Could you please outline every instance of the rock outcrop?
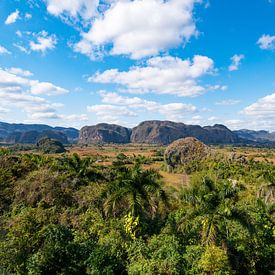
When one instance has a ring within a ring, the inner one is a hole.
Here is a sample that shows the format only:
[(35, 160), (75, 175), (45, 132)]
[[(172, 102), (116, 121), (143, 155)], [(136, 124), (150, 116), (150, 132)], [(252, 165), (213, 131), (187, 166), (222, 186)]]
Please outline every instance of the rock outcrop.
[(166, 163), (169, 167), (175, 168), (179, 165), (183, 165), (189, 163), (187, 162), (195, 161), (199, 161), (204, 159), (210, 155), (211, 154), (211, 150), (208, 146), (203, 143), (192, 137), (187, 137), (189, 138), (180, 139), (175, 141), (166, 148), (164, 155), (164, 159)]
[(131, 130), (127, 128), (118, 125), (112, 124), (101, 123), (94, 126), (86, 126), (84, 127), (80, 130), (79, 141), (80, 144), (93, 144), (114, 143), (120, 143), (124, 144), (130, 142)]
[(137, 127), (133, 128), (131, 138), (131, 142), (136, 143), (159, 144), (165, 145), (170, 143), (178, 139), (188, 137), (194, 137), (205, 143), (210, 144), (227, 144), (238, 143), (238, 136), (223, 125), (218, 125), (203, 127), (196, 125), (187, 125), (183, 123), (179, 123), (168, 121), (146, 121), (141, 123)]

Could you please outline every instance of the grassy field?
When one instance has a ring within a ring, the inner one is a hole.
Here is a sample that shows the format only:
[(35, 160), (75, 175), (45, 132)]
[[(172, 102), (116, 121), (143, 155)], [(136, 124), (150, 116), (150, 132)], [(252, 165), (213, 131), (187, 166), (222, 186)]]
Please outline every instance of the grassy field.
[[(113, 145), (95, 145), (83, 146), (75, 145), (66, 148), (68, 154), (72, 155), (76, 153), (82, 157), (92, 156), (92, 157), (96, 158), (98, 163), (104, 165), (111, 165), (116, 158), (118, 154), (122, 153), (128, 157), (142, 156), (148, 158), (152, 160), (152, 163), (142, 165), (147, 169), (151, 168), (155, 169), (160, 172), (166, 185), (175, 187), (176, 188), (189, 184), (189, 176), (183, 173), (167, 173), (166, 168), (161, 160), (155, 160), (155, 158), (160, 157), (166, 149), (166, 146), (150, 145), (142, 144), (134, 144), (118, 145)], [(265, 148), (239, 147), (231, 147), (231, 146), (220, 148), (222, 147), (213, 146), (212, 148), (217, 151), (228, 155), (233, 154), (245, 156), (249, 159), (253, 159), (259, 161), (266, 161), (271, 162), (275, 164), (275, 149)]]

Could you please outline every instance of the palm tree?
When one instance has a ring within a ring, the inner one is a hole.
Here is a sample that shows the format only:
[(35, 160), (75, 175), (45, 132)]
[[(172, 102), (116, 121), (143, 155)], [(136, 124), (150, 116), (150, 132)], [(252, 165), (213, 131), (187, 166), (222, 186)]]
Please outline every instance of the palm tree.
[(142, 169), (140, 164), (137, 163), (132, 167), (121, 166), (123, 167), (117, 167), (116, 175), (114, 180), (107, 184), (106, 188), (103, 193), (104, 202), (103, 206), (105, 215), (107, 216), (111, 215), (118, 216), (122, 214), (129, 213), (134, 217), (145, 214), (153, 216), (157, 210), (159, 201), (166, 201), (166, 196), (160, 181), (161, 176), (156, 171), (151, 169), (147, 170)]
[(74, 154), (70, 157), (65, 156), (61, 161), (61, 162), (60, 166), (59, 163), (56, 167), (61, 168), (75, 178), (77, 178), (80, 182), (85, 183), (87, 183), (91, 181), (94, 181), (101, 178), (101, 173), (93, 166), (93, 162), (94, 163), (92, 159), (88, 157), (84, 158), (81, 158), (78, 154)]
[(231, 221), (237, 222), (251, 233), (253, 232), (253, 226), (250, 217), (247, 212), (239, 208), (237, 204), (239, 199), (238, 194), (240, 190), (240, 187), (232, 185), (231, 181), (215, 182), (207, 177), (203, 177), (202, 182), (194, 184), (189, 188), (183, 192), (182, 200), (187, 210), (186, 210), (185, 214), (179, 223), (179, 229), (184, 232), (186, 232), (197, 225), (199, 229), (201, 237), (201, 241), (203, 245), (212, 245), (217, 244), (218, 240), (220, 241), (223, 246), (226, 246), (226, 240), (230, 231), (230, 225)]

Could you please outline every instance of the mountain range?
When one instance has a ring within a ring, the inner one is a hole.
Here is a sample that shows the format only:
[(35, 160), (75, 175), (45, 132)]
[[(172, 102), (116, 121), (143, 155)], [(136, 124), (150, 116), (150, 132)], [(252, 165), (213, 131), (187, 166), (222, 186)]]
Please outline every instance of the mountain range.
[(180, 138), (189, 137), (194, 137), (207, 144), (223, 144), (260, 145), (275, 146), (275, 132), (271, 133), (263, 130), (257, 131), (242, 129), (243, 130), (232, 131), (225, 126), (217, 123), (213, 126), (208, 126), (202, 127), (198, 125), (190, 125), (169, 121), (163, 121), (153, 120), (142, 122), (132, 129), (113, 124), (102, 123), (92, 126), (85, 126), (80, 131), (74, 128), (56, 127), (52, 127), (48, 125), (38, 124), (13, 124), (0, 122), (0, 143), (9, 144), (35, 144), (42, 138), (46, 137), (58, 140), (64, 144), (74, 143), (85, 144), (120, 143), (124, 144), (129, 143), (159, 144), (166, 145)]
[(79, 135), (79, 130), (73, 128), (57, 127), (52, 127), (48, 125), (38, 124), (19, 124), (0, 122), (0, 142), (2, 143), (13, 144), (17, 143), (26, 144), (34, 144), (43, 137), (47, 137), (58, 140), (64, 144), (73, 143), (77, 143)]

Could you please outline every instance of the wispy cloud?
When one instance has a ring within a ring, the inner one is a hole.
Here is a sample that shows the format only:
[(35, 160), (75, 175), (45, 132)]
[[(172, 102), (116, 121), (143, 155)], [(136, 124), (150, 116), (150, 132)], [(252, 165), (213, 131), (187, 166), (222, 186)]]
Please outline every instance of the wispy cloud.
[(5, 21), (6, 26), (7, 25), (15, 23), (20, 17), (19, 12), (19, 10), (17, 10), (15, 11), (8, 16)]
[(0, 45), (0, 55), (9, 54), (11, 54), (11, 52), (4, 47)]
[(232, 62), (230, 66), (228, 68), (229, 71), (236, 71), (238, 70), (240, 65), (241, 65), (241, 61), (246, 57), (242, 54), (236, 54), (231, 57), (231, 62)]
[(257, 43), (261, 49), (266, 50), (274, 50), (275, 48), (275, 36), (267, 35), (265, 34), (261, 36), (257, 42)]

